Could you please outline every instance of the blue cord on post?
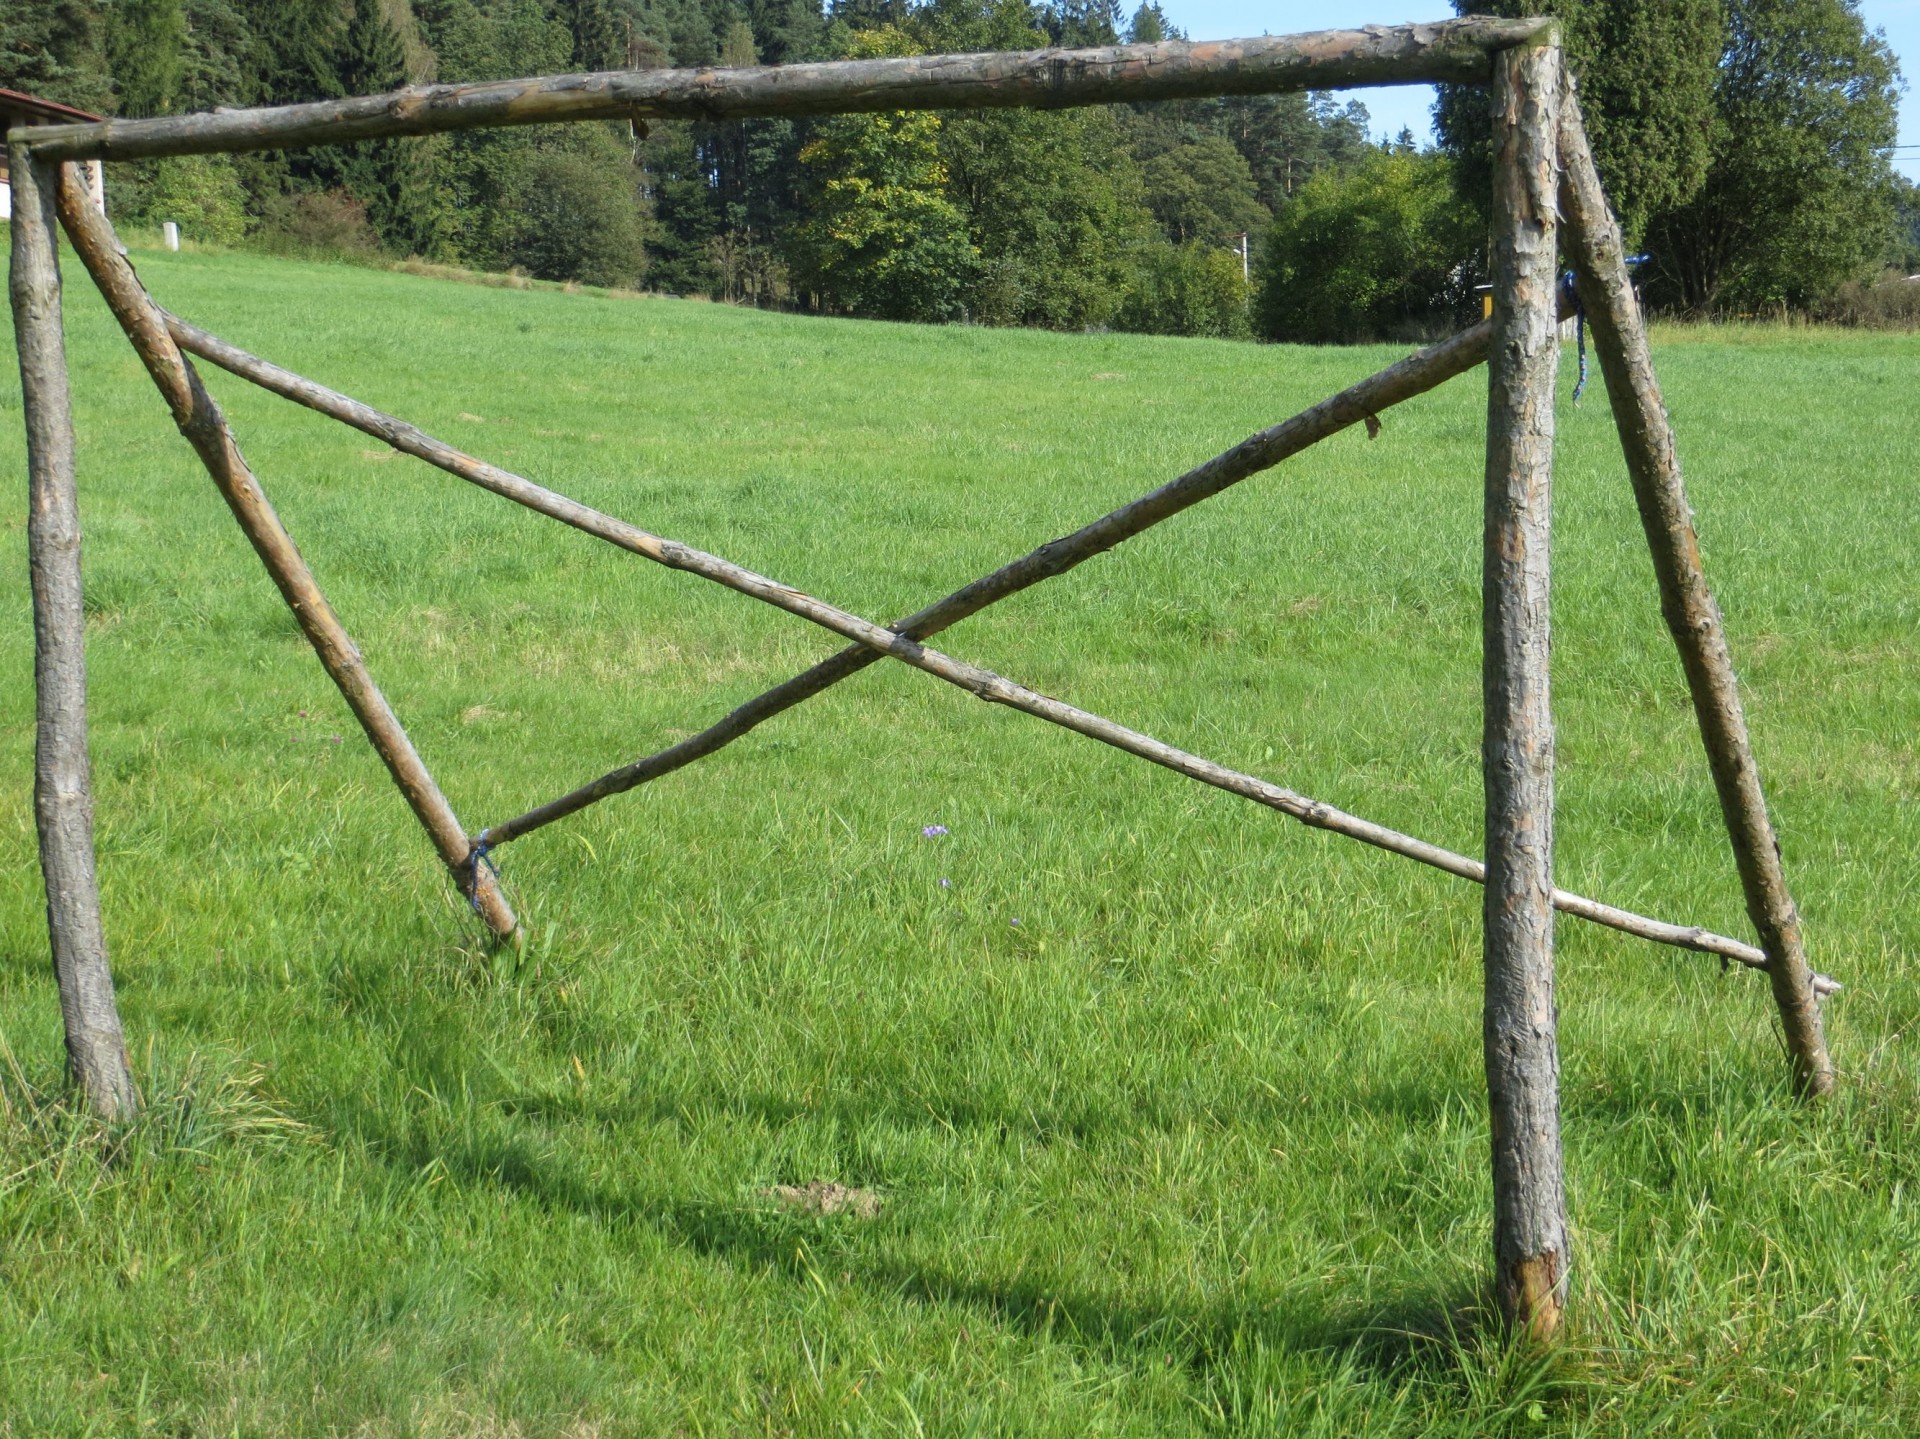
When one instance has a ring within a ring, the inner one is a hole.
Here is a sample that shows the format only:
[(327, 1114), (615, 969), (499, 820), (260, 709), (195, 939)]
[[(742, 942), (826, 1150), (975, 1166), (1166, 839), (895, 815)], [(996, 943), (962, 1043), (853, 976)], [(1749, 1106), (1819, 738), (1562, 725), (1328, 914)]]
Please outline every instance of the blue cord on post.
[[(1579, 299), (1574, 273), (1570, 270), (1563, 274), (1561, 281), (1564, 293), (1565, 303), (1573, 309), (1576, 321), (1578, 375), (1572, 398), (1573, 404), (1578, 407), (1589, 377), (1584, 306)], [(1648, 263), (1651, 254), (1643, 253), (1624, 257), (1626, 267), (1633, 268)]]
[(1576, 322), (1578, 374), (1571, 401), (1578, 407), (1587, 384), (1589, 375), (1586, 341), (1584, 308), (1580, 301), (1573, 271), (1569, 270), (1561, 275), (1562, 306), (1573, 310)]
[(497, 881), (501, 873), (491, 857), (492, 846), (485, 842), (479, 842), (472, 847), (467, 863), (469, 874), (469, 904), (477, 915), (482, 912), (478, 896), (480, 880), (480, 868), (484, 864)]

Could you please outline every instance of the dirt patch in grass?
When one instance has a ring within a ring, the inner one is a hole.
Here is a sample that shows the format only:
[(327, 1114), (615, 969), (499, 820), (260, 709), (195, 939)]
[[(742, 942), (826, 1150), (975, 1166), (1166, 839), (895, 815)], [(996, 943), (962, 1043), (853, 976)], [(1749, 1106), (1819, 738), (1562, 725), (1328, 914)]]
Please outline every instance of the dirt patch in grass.
[(804, 1186), (776, 1185), (762, 1191), (763, 1196), (773, 1199), (788, 1208), (825, 1216), (846, 1213), (862, 1219), (873, 1219), (880, 1210), (882, 1199), (876, 1192), (830, 1181), (816, 1180)]

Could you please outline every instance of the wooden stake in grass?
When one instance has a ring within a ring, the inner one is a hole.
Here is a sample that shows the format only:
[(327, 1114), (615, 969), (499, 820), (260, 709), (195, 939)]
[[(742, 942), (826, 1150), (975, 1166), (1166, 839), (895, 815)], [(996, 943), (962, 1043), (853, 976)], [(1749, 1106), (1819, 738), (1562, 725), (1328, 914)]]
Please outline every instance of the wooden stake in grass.
[(61, 1006), (70, 1075), (93, 1112), (107, 1120), (129, 1117), (139, 1109), (105, 945), (96, 873), (86, 710), (85, 629), (73, 436), (63, 332), (53, 168), (34, 160), (23, 145), (14, 145), (10, 157), (12, 195), (10, 294), (20, 368), (28, 454), (29, 501), (27, 535), (35, 637), (35, 817), (47, 905), (49, 935)]
[(1555, 291), (1560, 50), (1551, 43), (1501, 53), (1494, 66), (1493, 339), (1490, 356), (1483, 588), (1484, 781), (1486, 794), (1485, 969), (1484, 1043), (1491, 1119), (1494, 1205), (1495, 1289), (1503, 1315), (1514, 1329), (1538, 1341), (1550, 1338), (1559, 1326), (1567, 1294), (1569, 1257), (1558, 1105), (1552, 862), (1554, 738), (1549, 696), (1549, 551), (1554, 389), (1558, 354)]
[(90, 204), (73, 165), (61, 166), (58, 210), (77, 251), (167, 402), (183, 435), (192, 443), (328, 673), (341, 692), (462, 891), (496, 936), (511, 940), (518, 936), (518, 923), (494, 879), (425, 766), (241, 454), (221, 412), (171, 338), (159, 310), (140, 283), (104, 216)]
[(1812, 974), (1805, 955), (1797, 910), (1786, 884), (1778, 841), (1771, 823), (1717, 604), (1707, 584), (1673, 434), (1650, 358), (1647, 336), (1623, 257), (1618, 228), (1605, 199), (1570, 85), (1561, 122), (1562, 179), (1560, 196), (1579, 295), (1588, 318), (1655, 569), (1663, 615), (1680, 654), (1752, 923), (1770, 962), (1768, 969), (1798, 1092), (1813, 1098), (1832, 1092), (1835, 1082)]

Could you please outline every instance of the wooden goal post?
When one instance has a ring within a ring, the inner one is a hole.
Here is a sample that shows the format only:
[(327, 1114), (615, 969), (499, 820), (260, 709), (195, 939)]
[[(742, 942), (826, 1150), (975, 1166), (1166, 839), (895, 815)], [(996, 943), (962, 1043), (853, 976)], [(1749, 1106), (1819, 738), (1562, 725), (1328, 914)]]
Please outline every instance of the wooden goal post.
[[(491, 866), (496, 847), (697, 760), (884, 657), (1292, 817), (1484, 885), (1484, 1044), (1491, 1118), (1495, 1212), (1495, 1291), (1507, 1320), (1536, 1339), (1555, 1332), (1566, 1300), (1569, 1261), (1559, 1125), (1554, 949), (1556, 911), (1767, 972), (1800, 1094), (1817, 1097), (1834, 1086), (1818, 999), (1838, 985), (1809, 969), (1647, 343), (1646, 333), (1551, 19), (1465, 20), (1230, 41), (874, 59), (774, 67), (632, 71), (439, 86), (285, 107), (23, 129), (9, 135), (15, 191), (10, 277), (28, 440), (37, 701), (36, 820), (71, 1073), (96, 1113), (123, 1118), (138, 1106), (113, 992), (95, 879), (73, 438), (62, 327), (55, 216), (451, 875), (495, 937), (512, 942), (519, 928)], [(334, 143), (468, 128), (578, 120), (787, 116), (920, 108), (1049, 107), (1432, 81), (1488, 85), (1494, 124), (1492, 316), (1243, 441), (1176, 479), (895, 622), (884, 625), (555, 493), (167, 314), (147, 293), (103, 214), (85, 201), (77, 163)], [(1183, 750), (927, 646), (931, 636), (1000, 600), (1056, 576), (1355, 424), (1484, 363), (1489, 373), (1483, 566), (1485, 861), (1459, 855)], [(632, 553), (776, 606), (850, 641), (849, 647), (742, 706), (702, 732), (471, 835), (460, 823), (273, 510), (194, 365), (195, 356), (430, 464)], [(1588, 314), (1670, 628), (1690, 690), (1758, 944), (1641, 916), (1553, 885), (1553, 741), (1549, 682), (1550, 511), (1558, 314), (1571, 302)], [(1563, 262), (1573, 270), (1577, 301), (1559, 283)]]

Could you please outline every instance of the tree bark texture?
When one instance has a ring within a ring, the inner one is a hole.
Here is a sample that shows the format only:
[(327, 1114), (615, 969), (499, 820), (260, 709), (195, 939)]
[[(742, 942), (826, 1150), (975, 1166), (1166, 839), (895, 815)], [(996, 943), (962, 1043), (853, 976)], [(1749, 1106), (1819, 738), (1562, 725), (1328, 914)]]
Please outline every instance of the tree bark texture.
[(1550, 1338), (1560, 1323), (1568, 1287), (1568, 1242), (1559, 1122), (1552, 885), (1554, 740), (1549, 694), (1549, 561), (1554, 389), (1558, 356), (1555, 292), (1560, 51), (1550, 44), (1497, 55), (1492, 90), (1495, 157), (1493, 207), (1493, 337), (1490, 355), (1483, 582), (1483, 771), (1486, 796), (1485, 983), (1484, 1042), (1491, 1119), (1496, 1296), (1513, 1329), (1539, 1341)]
[(1805, 956), (1798, 913), (1786, 884), (1778, 840), (1770, 820), (1719, 610), (1707, 583), (1669, 419), (1652, 365), (1647, 335), (1624, 261), (1619, 231), (1604, 197), (1570, 85), (1561, 122), (1561, 199), (1579, 296), (1594, 329), (1594, 341), (1655, 569), (1663, 615), (1679, 652), (1739, 873), (1748, 915), (1768, 959), (1767, 969), (1799, 1093), (1812, 1098), (1830, 1093), (1836, 1083), (1816, 994), (1818, 985)]
[(35, 814), (51, 948), (61, 1006), (70, 1076), (94, 1114), (109, 1120), (130, 1117), (139, 1108), (105, 945), (95, 864), (86, 705), (85, 626), (73, 434), (64, 343), (53, 168), (32, 159), (25, 147), (15, 145), (10, 156), (12, 195), (10, 290), (22, 384), (29, 480), (27, 533), (35, 642)]
[(45, 159), (120, 159), (275, 148), (472, 128), (581, 120), (672, 118), (706, 120), (923, 109), (1069, 106), (1388, 84), (1487, 82), (1494, 50), (1531, 40), (1551, 22), (1473, 17), (1442, 22), (1198, 43), (1179, 41), (1066, 50), (901, 57), (758, 67), (606, 72), (455, 85), (421, 86), (389, 94), (262, 109), (30, 128), (22, 134)]
[[(1324, 433), (1332, 433), (1482, 361), (1492, 325), (1486, 322), (1391, 367), (1278, 426), (1263, 431), (1221, 456), (1064, 539), (1052, 542), (889, 629), (918, 638), (1094, 555), (1296, 451)], [(448, 472), (636, 553), (658, 558), (652, 548), (666, 542), (460, 451), (403, 421), (246, 351), (162, 311), (170, 333), (182, 348), (275, 393), (344, 423)], [(1479, 883), (1485, 872), (1481, 863), (1196, 758), (1204, 772), (1180, 771), (1286, 812), (1310, 824), (1352, 837)], [(1695, 927), (1663, 922), (1556, 889), (1555, 909), (1656, 942), (1721, 956), (1751, 967), (1764, 967), (1765, 956), (1751, 945)], [(858, 660), (837, 673), (848, 674), (886, 655), (861, 643), (834, 658)], [(498, 825), (479, 837), (491, 846), (526, 831)]]
[(61, 167), (58, 210), (77, 251), (165, 399), (181, 431), (196, 450), (300, 626), (461, 889), (495, 935), (511, 940), (519, 930), (512, 911), (368, 670), (361, 655), (322, 593), (311, 571), (257, 483), (219, 409), (169, 335), (162, 315), (139, 281), (105, 217), (88, 203), (77, 173), (71, 165)]

